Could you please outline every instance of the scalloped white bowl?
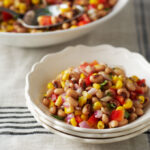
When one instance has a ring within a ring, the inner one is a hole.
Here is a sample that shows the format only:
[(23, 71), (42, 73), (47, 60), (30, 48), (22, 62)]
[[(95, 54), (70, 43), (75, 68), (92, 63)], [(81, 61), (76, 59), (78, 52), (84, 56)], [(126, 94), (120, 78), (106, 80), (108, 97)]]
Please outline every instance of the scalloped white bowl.
[(61, 30), (49, 32), (37, 33), (0, 33), (0, 44), (3, 45), (15, 46), (24, 47), (43, 47), (60, 43), (66, 42), (73, 39), (77, 38), (90, 32), (95, 29), (99, 29), (97, 27), (106, 22), (121, 11), (126, 4), (127, 4), (128, 0), (118, 0), (118, 2), (114, 8), (111, 13), (110, 13), (106, 16), (98, 20), (86, 25), (73, 29)]
[(26, 98), (31, 104), (34, 108), (41, 116), (44, 119), (63, 128), (77, 132), (89, 133), (93, 134), (93, 133), (97, 134), (102, 133), (114, 133), (132, 129), (143, 124), (147, 124), (150, 120), (150, 104), (145, 110), (145, 114), (133, 122), (128, 124), (125, 126), (112, 129), (105, 129), (101, 130), (93, 129), (85, 129), (77, 127), (74, 127), (70, 125), (58, 120), (51, 116), (48, 110), (42, 103), (42, 98), (43, 94), (46, 90), (46, 86), (49, 81), (55, 78), (56, 75), (61, 71), (71, 66), (78, 66), (81, 61), (89, 61), (98, 60), (99, 62), (103, 62), (111, 66), (119, 66), (123, 67), (128, 75), (136, 75), (141, 78), (145, 78), (148, 85), (150, 88), (150, 65), (144, 58), (144, 57), (137, 53), (133, 53), (128, 50), (124, 48), (118, 48), (108, 45), (102, 45), (94, 47), (89, 47), (81, 45), (74, 47), (69, 47), (62, 51), (61, 52), (47, 55), (39, 62), (33, 65), (31, 70), (26, 77), (26, 81), (25, 94)]

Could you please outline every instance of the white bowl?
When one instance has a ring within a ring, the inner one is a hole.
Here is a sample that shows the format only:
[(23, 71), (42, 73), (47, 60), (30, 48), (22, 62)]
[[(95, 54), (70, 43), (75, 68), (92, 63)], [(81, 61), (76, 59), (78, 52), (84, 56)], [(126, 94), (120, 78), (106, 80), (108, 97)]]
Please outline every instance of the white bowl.
[(127, 4), (128, 0), (118, 0), (118, 2), (114, 8), (111, 13), (110, 13), (106, 16), (102, 18), (87, 25), (73, 29), (62, 30), (50, 32), (38, 33), (0, 33), (0, 44), (3, 45), (15, 46), (24, 47), (41, 47), (45, 46), (52, 45), (65, 42), (76, 38), (81, 36), (95, 29), (97, 29), (97, 26), (105, 22), (114, 16), (121, 11), (123, 7)]
[(66, 138), (70, 140), (71, 140), (83, 143), (98, 144), (102, 144), (111, 143), (123, 141), (134, 137), (139, 135), (150, 129), (150, 124), (148, 124), (144, 127), (141, 129), (136, 131), (129, 134), (124, 135), (122, 136), (110, 138), (104, 138), (106, 139), (100, 138), (88, 138), (82, 137), (79, 135), (75, 135), (66, 133), (65, 131), (61, 131), (54, 128), (54, 126), (51, 126), (42, 121), (37, 114), (32, 112), (33, 115), (38, 122), (45, 128), (49, 131), (56, 134)]
[(74, 127), (63, 122), (58, 120), (51, 116), (47, 108), (43, 105), (41, 101), (43, 96), (43, 94), (46, 90), (46, 86), (48, 82), (52, 79), (54, 79), (57, 74), (68, 67), (73, 66), (77, 66), (82, 61), (89, 61), (98, 60), (98, 61), (106, 63), (111, 66), (118, 66), (118, 65), (123, 67), (128, 75), (136, 75), (140, 77), (141, 78), (145, 78), (148, 85), (150, 88), (150, 65), (144, 58), (144, 57), (137, 53), (133, 53), (124, 48), (116, 48), (109, 45), (102, 45), (94, 47), (89, 47), (79, 45), (81, 46), (73, 47), (69, 47), (62, 51), (58, 53), (52, 54), (46, 56), (39, 62), (34, 65), (31, 70), (26, 77), (26, 81), (25, 94), (26, 98), (32, 105), (37, 112), (45, 119), (57, 125), (70, 130), (83, 132), (86, 133), (107, 133), (118, 132), (126, 130), (129, 130), (138, 126), (142, 124), (147, 124), (147, 123), (150, 119), (149, 112), (150, 114), (150, 105), (148, 105), (147, 109), (146, 107), (145, 114), (138, 119), (131, 123), (125, 126), (112, 129), (96, 130), (98, 129), (85, 129), (77, 127)]
[(47, 125), (52, 127), (57, 130), (61, 132), (65, 132), (66, 134), (70, 134), (74, 136), (79, 136), (83, 138), (92, 138), (97, 139), (101, 138), (102, 139), (111, 138), (123, 136), (130, 134), (143, 129), (148, 126), (150, 127), (150, 123), (146, 124), (142, 124), (138, 126), (135, 128), (133, 128), (129, 130), (125, 130), (120, 132), (108, 133), (94, 134), (96, 133), (92, 134), (94, 133), (86, 133), (70, 130), (67, 129), (57, 125), (52, 122), (50, 122), (44, 118), (37, 112), (29, 101), (26, 101), (26, 105), (27, 103), (28, 108), (31, 112), (33, 116), (34, 116)]

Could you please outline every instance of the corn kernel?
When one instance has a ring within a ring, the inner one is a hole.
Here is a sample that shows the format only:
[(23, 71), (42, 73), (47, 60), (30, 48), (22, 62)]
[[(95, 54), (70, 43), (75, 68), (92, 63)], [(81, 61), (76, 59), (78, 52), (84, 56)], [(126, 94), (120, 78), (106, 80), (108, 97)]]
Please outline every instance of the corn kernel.
[(70, 121), (73, 126), (77, 126), (77, 123), (75, 118), (73, 116), (73, 119), (72, 117)]
[(89, 3), (93, 5), (97, 5), (98, 4), (98, 0), (89, 0)]
[(97, 128), (100, 129), (104, 129), (105, 126), (103, 122), (101, 121), (100, 120), (97, 124)]
[(75, 113), (74, 111), (75, 116), (81, 115), (82, 113), (82, 111), (80, 110), (75, 110)]
[(81, 107), (87, 102), (87, 98), (83, 96), (82, 96), (80, 97), (79, 98), (79, 106)]
[(36, 5), (40, 3), (40, 0), (32, 0), (32, 4)]
[(132, 79), (136, 82), (140, 79), (136, 76), (132, 76)]
[(81, 119), (85, 121), (88, 120), (88, 115), (86, 115), (82, 114), (81, 117)]
[(100, 101), (96, 101), (93, 105), (93, 109), (95, 110), (99, 110), (102, 106), (101, 102)]
[(116, 89), (122, 88), (123, 84), (123, 82), (119, 79), (116, 83), (115, 87), (116, 85)]
[(82, 79), (86, 78), (85, 77), (85, 76), (82, 72), (80, 75), (81, 80)]
[(70, 10), (70, 8), (68, 7), (66, 8), (60, 8), (60, 11), (63, 13), (71, 11)]
[(99, 4), (97, 7), (98, 10), (102, 10), (104, 7), (104, 5), (103, 4)]
[(48, 95), (46, 93), (42, 96), (46, 97)]
[(100, 89), (100, 84), (94, 83), (93, 86), (95, 89)]
[(113, 77), (112, 75), (112, 79), (113, 83), (116, 83), (118, 79), (118, 76), (114, 75)]
[(62, 79), (64, 81), (68, 80), (69, 78), (69, 72), (64, 72)]
[(125, 102), (126, 103), (122, 106), (126, 109), (128, 109), (132, 108), (133, 104), (132, 100), (128, 98)]
[(89, 99), (93, 96), (86, 91), (84, 91), (83, 90), (82, 95), (88, 99)]
[(63, 81), (61, 81), (61, 85), (63, 89), (65, 86), (65, 82)]
[(48, 82), (47, 88), (49, 89), (53, 89), (54, 87), (54, 85), (50, 82), (49, 84)]
[(8, 25), (6, 29), (8, 33), (9, 32), (10, 32), (14, 30), (14, 26), (12, 25)]
[(51, 99), (50, 101), (49, 108), (54, 106), (55, 104)]
[(18, 7), (20, 12), (21, 13), (25, 13), (25, 12), (27, 9), (27, 7), (25, 3), (19, 3)]
[(55, 105), (59, 107), (60, 106), (61, 106), (63, 102), (61, 96), (59, 96), (56, 101), (55, 104)]
[(140, 103), (143, 104), (145, 100), (145, 97), (141, 95), (139, 97), (138, 95), (138, 100), (140, 100)]
[(124, 110), (124, 107), (123, 106), (119, 106), (115, 109), (118, 110)]
[(74, 107), (72, 106), (66, 108), (65, 106), (64, 110), (66, 114), (69, 114), (74, 112)]
[(72, 29), (78, 27), (76, 25), (72, 25), (70, 28)]
[(4, 7), (9, 7), (12, 3), (13, 5), (13, 0), (4, 0), (3, 3)]

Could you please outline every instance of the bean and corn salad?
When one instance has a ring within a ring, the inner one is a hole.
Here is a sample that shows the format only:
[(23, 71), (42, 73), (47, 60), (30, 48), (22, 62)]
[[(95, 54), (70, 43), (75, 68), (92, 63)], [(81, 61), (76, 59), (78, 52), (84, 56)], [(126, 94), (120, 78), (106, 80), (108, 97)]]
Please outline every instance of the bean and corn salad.
[(67, 8), (61, 8), (61, 14), (58, 16), (39, 16), (37, 20), (38, 24), (44, 26), (55, 24), (63, 21), (66, 19), (71, 19), (76, 13), (75, 9), (73, 9), (73, 6), (77, 4), (77, 5), (81, 5), (84, 8), (85, 12), (78, 18), (70, 22), (64, 23), (61, 25), (57, 27), (53, 27), (49, 29), (41, 29), (43, 30), (37, 29), (28, 29), (24, 27), (14, 18), (8, 13), (6, 12), (1, 12), (0, 15), (0, 32), (4, 32), (29, 33), (41, 32), (50, 31), (60, 30), (64, 29), (75, 28), (79, 26), (82, 26), (98, 19), (103, 17), (109, 13), (110, 13), (113, 8), (116, 4), (118, 0), (0, 0), (0, 7), (3, 7), (8, 8), (21, 14), (26, 14), (24, 18), (26, 22), (27, 21), (31, 19), (30, 18), (32, 15), (32, 10), (35, 9), (40, 8), (44, 8), (49, 5), (58, 4), (63, 4), (61, 3), (67, 4)]
[(140, 79), (136, 76), (127, 77), (124, 70), (118, 67), (112, 68), (105, 64), (99, 63), (96, 60), (90, 63), (84, 62), (80, 66), (76, 67), (71, 67), (66, 70), (62, 71), (55, 79), (48, 83), (47, 88), (48, 89), (42, 100), (43, 104), (48, 107), (50, 113), (54, 117), (67, 123), (77, 127), (86, 128), (91, 128), (100, 129), (120, 127), (125, 125), (135, 120), (144, 114), (143, 108), (148, 105), (149, 101), (147, 96), (148, 88), (145, 82), (145, 79)]

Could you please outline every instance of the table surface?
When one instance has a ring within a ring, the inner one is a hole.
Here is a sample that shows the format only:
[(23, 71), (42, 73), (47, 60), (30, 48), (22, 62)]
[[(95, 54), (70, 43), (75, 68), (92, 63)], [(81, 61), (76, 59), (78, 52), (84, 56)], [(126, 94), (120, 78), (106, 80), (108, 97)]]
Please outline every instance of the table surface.
[(150, 1), (148, 0), (130, 0), (129, 4), (115, 17), (104, 25), (97, 28), (89, 34), (75, 40), (67, 42), (63, 44), (58, 45), (45, 48), (33, 49), (19, 48), (3, 46), (0, 46), (0, 102), (0, 141), (1, 149), (9, 149), (13, 150), (22, 149), (47, 149), (69, 149), (73, 150), (78, 148), (87, 150), (90, 149), (95, 150), (99, 149), (108, 150), (118, 149), (139, 150), (143, 149), (145, 150), (149, 150), (150, 136), (150, 131), (131, 139), (122, 142), (111, 144), (98, 145), (84, 144), (71, 141), (50, 133), (45, 129), (39, 125), (30, 113), (27, 108), (25, 104), (24, 90), (25, 82), (25, 76), (30, 69), (33, 64), (41, 59), (45, 55), (49, 53), (53, 53), (59, 51), (68, 46), (82, 44), (86, 45), (93, 46), (101, 44), (111, 44), (117, 46), (125, 47), (133, 51), (140, 53), (150, 62), (150, 44), (149, 46), (150, 38), (150, 15), (149, 11)]

